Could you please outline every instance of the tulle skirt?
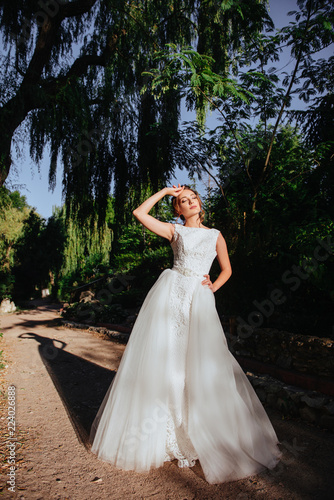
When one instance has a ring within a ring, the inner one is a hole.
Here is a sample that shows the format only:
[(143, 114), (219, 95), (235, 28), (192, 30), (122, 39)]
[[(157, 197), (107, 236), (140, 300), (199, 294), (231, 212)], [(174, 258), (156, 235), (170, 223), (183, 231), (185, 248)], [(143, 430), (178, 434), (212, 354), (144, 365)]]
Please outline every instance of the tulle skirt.
[[(181, 395), (182, 425), (178, 428), (183, 434), (184, 442), (189, 442), (199, 460), (208, 483), (217, 483), (239, 479), (256, 473), (266, 468), (274, 468), (281, 456), (275, 431), (262, 405), (245, 374), (229, 350), (216, 308), (214, 295), (210, 289), (201, 284), (203, 278), (183, 277), (191, 294), (188, 324), (179, 342), (186, 346), (181, 373), (184, 389)], [(175, 365), (173, 353), (177, 347), (177, 336), (171, 342), (171, 331), (174, 319), (171, 301), (180, 278), (179, 273), (171, 269), (165, 269), (147, 295), (139, 313), (116, 375), (105, 396), (91, 429), (92, 453), (124, 470), (147, 471), (154, 467), (160, 467), (168, 458), (166, 453), (168, 425), (171, 418), (171, 387)]]

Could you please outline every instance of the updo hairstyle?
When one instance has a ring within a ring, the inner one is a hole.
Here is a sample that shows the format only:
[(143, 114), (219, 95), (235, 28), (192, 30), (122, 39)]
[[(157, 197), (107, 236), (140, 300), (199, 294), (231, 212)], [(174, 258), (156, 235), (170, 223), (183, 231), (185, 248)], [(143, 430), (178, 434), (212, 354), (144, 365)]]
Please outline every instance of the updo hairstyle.
[[(199, 219), (200, 217), (200, 223), (202, 223), (204, 219), (205, 215), (205, 213), (202, 207), (202, 202), (198, 193), (198, 192), (187, 185), (184, 185), (184, 189), (187, 190), (185, 189), (192, 191), (196, 196), (200, 206)], [(185, 222), (185, 219), (183, 215), (179, 215), (179, 196), (177, 197), (173, 196), (172, 199), (172, 204), (174, 211), (174, 216), (176, 217), (180, 217), (183, 222)]]

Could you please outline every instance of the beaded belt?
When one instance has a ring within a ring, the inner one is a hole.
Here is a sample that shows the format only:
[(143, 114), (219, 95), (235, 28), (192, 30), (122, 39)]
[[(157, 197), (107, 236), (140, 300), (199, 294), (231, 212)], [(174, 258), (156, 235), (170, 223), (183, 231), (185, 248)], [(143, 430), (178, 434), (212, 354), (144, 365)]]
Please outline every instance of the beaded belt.
[(182, 267), (183, 268), (176, 266), (172, 266), (174, 267), (170, 269), (173, 271), (175, 271), (183, 275), (183, 276), (190, 277), (204, 278), (204, 276), (195, 272), (191, 269)]

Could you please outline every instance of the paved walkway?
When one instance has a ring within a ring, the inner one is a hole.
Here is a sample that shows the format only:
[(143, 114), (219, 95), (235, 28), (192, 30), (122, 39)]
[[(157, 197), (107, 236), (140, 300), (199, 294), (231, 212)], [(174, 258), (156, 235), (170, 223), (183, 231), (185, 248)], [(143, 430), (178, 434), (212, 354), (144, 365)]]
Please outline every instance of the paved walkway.
[(0, 330), (4, 334), (0, 344), (9, 365), (5, 371), (5, 388), (12, 384), (16, 387), (16, 427), (15, 435), (18, 439), (14, 448), (17, 470), (15, 474), (15, 493), (10, 493), (6, 484), (10, 470), (7, 462), (10, 452), (6, 430), (7, 422), (8, 403), (4, 400), (2, 426), (6, 442), (2, 442), (5, 464), (1, 478), (2, 498), (35, 499), (111, 500), (130, 499), (179, 500), (204, 499), (245, 500), (249, 499), (278, 500), (324, 500), (332, 498), (332, 476), (334, 468), (334, 435), (296, 420), (282, 420), (279, 414), (269, 409), (267, 411), (282, 444), (283, 459), (276, 469), (239, 481), (217, 485), (210, 485), (205, 481), (200, 465), (186, 469), (180, 469), (175, 462), (167, 463), (162, 467), (143, 474), (122, 471), (96, 458), (89, 450), (88, 437), (90, 426), (99, 406), (117, 368), (125, 346), (105, 339), (99, 335), (85, 331), (66, 329), (59, 324), (58, 306), (42, 305), (36, 309), (0, 317)]

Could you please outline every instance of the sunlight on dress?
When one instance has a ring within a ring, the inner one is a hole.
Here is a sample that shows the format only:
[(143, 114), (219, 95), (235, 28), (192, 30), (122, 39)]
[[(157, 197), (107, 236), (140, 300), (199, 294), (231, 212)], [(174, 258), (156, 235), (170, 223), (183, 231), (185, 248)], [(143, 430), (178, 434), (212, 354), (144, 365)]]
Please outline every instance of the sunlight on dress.
[(124, 470), (147, 471), (154, 467), (161, 467), (165, 461), (177, 459), (180, 467), (191, 467), (199, 460), (208, 483), (219, 483), (247, 477), (267, 468), (274, 468), (281, 456), (275, 431), (263, 407), (245, 374), (229, 350), (217, 311), (213, 292), (201, 283), (210, 269), (216, 255), (216, 245), (219, 231), (215, 229), (193, 228), (175, 224), (175, 233), (171, 244), (174, 254), (174, 268), (164, 270), (147, 295), (139, 313), (116, 375), (102, 403), (91, 429), (92, 453)]

